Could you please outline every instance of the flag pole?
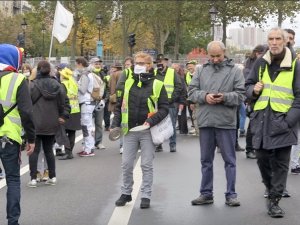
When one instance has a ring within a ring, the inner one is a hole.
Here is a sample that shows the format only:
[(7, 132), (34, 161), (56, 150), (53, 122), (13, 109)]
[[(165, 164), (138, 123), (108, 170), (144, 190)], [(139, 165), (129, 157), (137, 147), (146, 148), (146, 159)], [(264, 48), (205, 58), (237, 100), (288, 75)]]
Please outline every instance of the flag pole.
[(57, 2), (54, 16), (52, 29), (51, 38), (50, 46), (49, 55), (48, 61), (50, 62), (50, 59), (52, 51), (53, 43), (53, 39), (54, 37), (53, 32), (55, 21), (54, 21), (56, 17), (57, 9), (58, 0)]

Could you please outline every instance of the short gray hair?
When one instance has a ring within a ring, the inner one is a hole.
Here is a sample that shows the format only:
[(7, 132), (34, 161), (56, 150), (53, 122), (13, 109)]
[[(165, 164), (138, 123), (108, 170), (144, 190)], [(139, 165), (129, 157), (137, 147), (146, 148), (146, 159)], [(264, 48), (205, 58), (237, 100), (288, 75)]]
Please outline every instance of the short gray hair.
[(224, 52), (226, 49), (226, 48), (223, 42), (221, 41), (210, 41), (212, 42), (208, 43), (207, 47), (207, 51), (209, 51), (213, 45), (218, 45)]
[(272, 31), (279, 31), (283, 39), (283, 40), (287, 41), (288, 39), (288, 32), (281, 28), (277, 27), (270, 29), (269, 33), (268, 31), (268, 36), (266, 37), (270, 37), (269, 36)]

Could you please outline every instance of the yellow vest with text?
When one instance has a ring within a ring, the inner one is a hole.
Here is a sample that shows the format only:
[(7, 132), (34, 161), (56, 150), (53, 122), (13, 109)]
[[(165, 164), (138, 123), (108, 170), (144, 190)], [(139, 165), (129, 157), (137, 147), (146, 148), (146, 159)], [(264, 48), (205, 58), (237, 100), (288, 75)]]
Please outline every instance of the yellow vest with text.
[[(123, 99), (121, 109), (122, 116), (121, 125), (123, 133), (125, 136), (128, 132), (128, 119), (129, 117), (128, 112), (129, 106), (128, 108), (129, 97), (129, 93), (131, 88), (134, 83), (134, 79), (132, 78), (128, 78), (125, 83)], [(155, 78), (153, 82), (153, 86), (152, 91), (153, 89), (152, 95), (148, 97), (147, 102), (149, 113), (151, 113), (155, 112), (157, 103), (160, 95), (161, 90), (163, 86), (163, 82), (156, 79)]]
[[(165, 88), (167, 92), (168, 99), (171, 99), (172, 97), (172, 95), (174, 91), (174, 82), (175, 70), (171, 68), (170, 69), (168, 66), (167, 71), (165, 75), (164, 81), (163, 81)], [(155, 71), (155, 76), (157, 73), (157, 68)]]
[(273, 82), (272, 82), (268, 71), (268, 67), (266, 67), (261, 80), (263, 82), (264, 86), (263, 90), (260, 96), (256, 102), (254, 106), (254, 110), (262, 110), (266, 108), (269, 103), (271, 107), (274, 111), (283, 113), (288, 112), (292, 105), (294, 99), (293, 90), (293, 83), (295, 66), (296, 60), (294, 60), (292, 64), (292, 69), (289, 71), (281, 71)]
[[(21, 74), (13, 73), (14, 72), (11, 73), (6, 75), (1, 78), (0, 101), (3, 107), (5, 113), (12, 106), (17, 102), (16, 95), (17, 97), (17, 91), (20, 85), (25, 78), (25, 76)], [(5, 136), (5, 135), (9, 138), (19, 143), (20, 145), (22, 142), (21, 134), (22, 130), (22, 127), (20, 115), (18, 110), (18, 106), (16, 106), (4, 119), (4, 123), (0, 128), (0, 136)]]
[[(67, 90), (67, 96), (68, 96), (71, 108), (71, 110), (70, 114), (79, 113), (80, 111), (79, 103), (78, 98), (78, 87), (75, 81), (72, 77), (69, 78), (71, 79), (62, 81), (62, 82), (65, 86)], [(74, 80), (71, 80), (72, 79)]]

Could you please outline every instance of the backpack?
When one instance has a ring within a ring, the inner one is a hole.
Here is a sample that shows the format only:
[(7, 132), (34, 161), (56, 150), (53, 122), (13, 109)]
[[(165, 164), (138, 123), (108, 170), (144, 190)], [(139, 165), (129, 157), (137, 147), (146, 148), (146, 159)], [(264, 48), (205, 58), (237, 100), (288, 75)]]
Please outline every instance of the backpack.
[(92, 97), (94, 101), (100, 101), (102, 98), (104, 91), (104, 83), (101, 78), (94, 73), (92, 73), (93, 79), (93, 88), (91, 93), (91, 97)]

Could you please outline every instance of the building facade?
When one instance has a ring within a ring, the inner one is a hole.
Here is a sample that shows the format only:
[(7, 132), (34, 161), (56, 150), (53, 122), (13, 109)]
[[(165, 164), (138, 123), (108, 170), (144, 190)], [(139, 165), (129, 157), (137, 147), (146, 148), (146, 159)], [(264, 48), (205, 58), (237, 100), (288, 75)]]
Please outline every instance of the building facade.
[(26, 12), (28, 12), (32, 10), (32, 8), (28, 2), (29, 1), (21, 0), (14, 0), (12, 1), (0, 1), (0, 12), (2, 16), (7, 17), (14, 16), (12, 15), (22, 14)]

